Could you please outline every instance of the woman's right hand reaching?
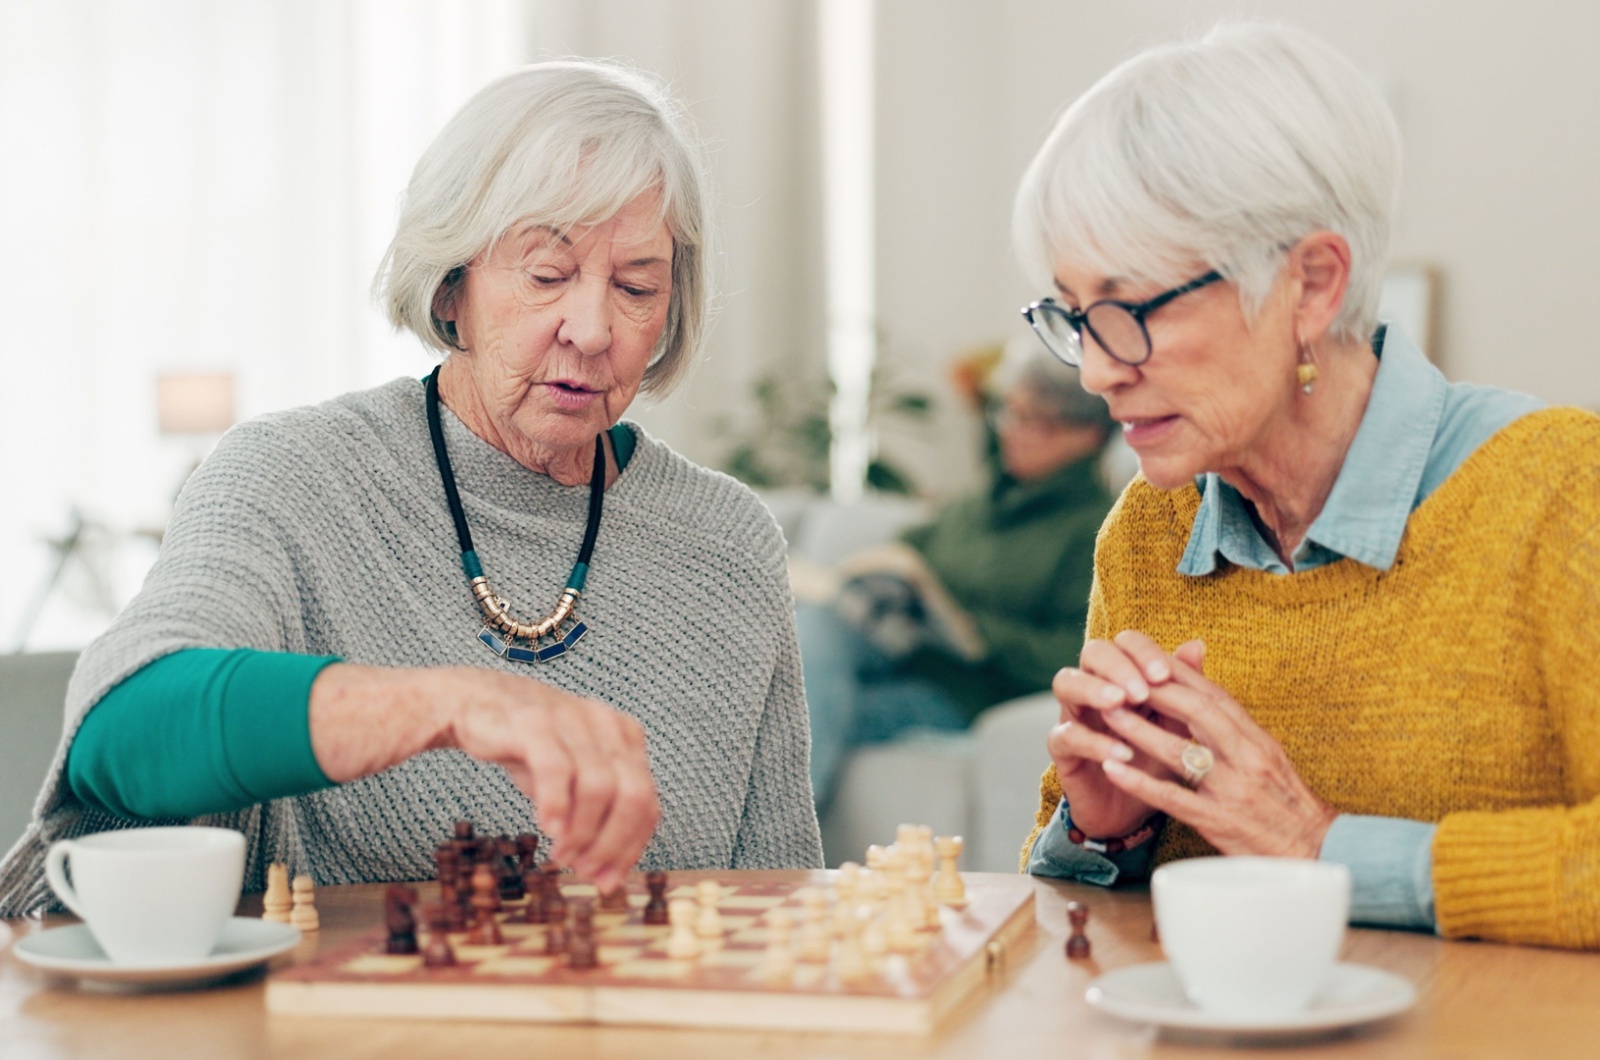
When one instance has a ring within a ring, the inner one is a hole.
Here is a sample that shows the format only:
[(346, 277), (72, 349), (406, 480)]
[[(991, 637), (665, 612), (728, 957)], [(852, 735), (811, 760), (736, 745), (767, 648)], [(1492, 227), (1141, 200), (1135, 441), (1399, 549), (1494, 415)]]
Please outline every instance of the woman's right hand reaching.
[(526, 677), (470, 667), (396, 669), (337, 664), (325, 668), (313, 685), (311, 700), (312, 747), (319, 764), (330, 781), (345, 782), (386, 769), (424, 750), (455, 747), (481, 760), (500, 764), (536, 807), (539, 828), (551, 841), (550, 859), (593, 881), (603, 892), (615, 888), (635, 865), (659, 822), (660, 809), (642, 727), (631, 717), (602, 702), (572, 694)]

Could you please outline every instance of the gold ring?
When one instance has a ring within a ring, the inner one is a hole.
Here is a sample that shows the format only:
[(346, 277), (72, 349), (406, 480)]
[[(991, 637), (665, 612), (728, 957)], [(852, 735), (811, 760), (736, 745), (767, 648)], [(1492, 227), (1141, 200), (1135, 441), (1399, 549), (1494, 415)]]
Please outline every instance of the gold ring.
[(1183, 767), (1186, 781), (1191, 788), (1197, 788), (1215, 765), (1214, 755), (1210, 749), (1191, 740), (1184, 748), (1180, 756), (1180, 761)]

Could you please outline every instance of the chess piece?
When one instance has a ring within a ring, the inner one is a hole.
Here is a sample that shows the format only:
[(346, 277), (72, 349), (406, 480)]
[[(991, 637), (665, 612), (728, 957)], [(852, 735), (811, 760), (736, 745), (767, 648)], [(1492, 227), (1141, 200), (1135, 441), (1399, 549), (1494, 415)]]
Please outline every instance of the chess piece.
[(518, 866), (518, 846), (509, 836), (501, 835), (494, 845), (495, 853), (494, 862), (498, 877), (498, 893), (501, 903), (519, 901), (525, 897), (525, 888), (522, 876)]
[(532, 833), (522, 833), (517, 836), (515, 842), (517, 853), (518, 869), (524, 877), (525, 888), (531, 889), (526, 878), (536, 864), (540, 839)]
[(547, 914), (545, 941), (545, 953), (549, 956), (559, 956), (567, 953), (571, 935), (567, 921), (567, 907), (563, 899), (558, 916), (546, 900)]
[(476, 836), (473, 823), (468, 820), (456, 820), (454, 827), (454, 837), (450, 842), (458, 851), (464, 863), (471, 864), (475, 859), (478, 846), (478, 840)]
[(841, 983), (849, 984), (859, 982), (869, 974), (869, 967), (861, 942), (864, 923), (855, 910), (851, 909), (846, 919), (834, 965), (835, 974)]
[(696, 886), (696, 899), (698, 906), (697, 916), (695, 924), (695, 934), (701, 939), (703, 944), (712, 945), (719, 944), (722, 938), (723, 930), (718, 904), (721, 898), (721, 888), (715, 880), (703, 880)]
[(1091, 946), (1085, 932), (1089, 914), (1087, 907), (1077, 901), (1069, 901), (1066, 908), (1068, 920), (1071, 927), (1071, 933), (1066, 943), (1065, 950), (1067, 958), (1071, 960), (1085, 960), (1091, 956)]
[(547, 862), (542, 868), (545, 915), (547, 923), (565, 923), (568, 911), (568, 905), (561, 888), (559, 867)]
[(848, 922), (855, 914), (857, 885), (859, 880), (860, 866), (853, 862), (846, 862), (840, 865), (835, 881), (834, 892), (835, 896), (833, 929), (836, 935), (842, 936), (850, 930)]
[(531, 872), (525, 880), (527, 895), (522, 921), (529, 924), (543, 924), (547, 922), (547, 914), (542, 876)]
[(263, 900), (263, 910), (262, 919), (285, 924), (290, 923), (290, 913), (292, 902), (286, 865), (279, 863), (271, 863), (268, 868), (267, 887)]
[(677, 960), (693, 959), (701, 953), (701, 943), (695, 931), (694, 923), (696, 915), (695, 904), (687, 899), (677, 899), (669, 902), (669, 919), (671, 930), (667, 944), (667, 953), (670, 958)]
[(826, 897), (820, 890), (809, 889), (800, 893), (805, 912), (805, 917), (800, 936), (800, 960), (810, 963), (826, 962), (829, 958), (831, 949), (831, 928), (825, 907)]
[(889, 949), (886, 929), (882, 918), (873, 914), (869, 906), (861, 906), (864, 913), (864, 922), (860, 937), (860, 943), (863, 954), (869, 959), (879, 958), (885, 955)]
[(426, 912), (426, 921), (428, 929), (427, 939), (422, 952), (424, 966), (432, 968), (453, 966), (457, 963), (447, 935), (448, 925), (448, 907), (443, 902), (428, 905)]
[(865, 853), (866, 867), (873, 872), (881, 872), (887, 863), (887, 851), (885, 847), (875, 844), (868, 847)]
[(491, 946), (504, 944), (504, 939), (495, 913), (500, 904), (498, 893), (498, 880), (492, 864), (481, 861), (476, 867), (471, 878), (472, 895), (470, 901), (474, 914), (468, 940), (477, 945)]
[(315, 906), (314, 882), (310, 876), (302, 874), (295, 877), (292, 886), (292, 907), (289, 920), (291, 924), (303, 933), (313, 933), (320, 929), (320, 919)]
[(933, 885), (934, 896), (940, 904), (960, 909), (966, 904), (965, 889), (957, 868), (964, 846), (962, 836), (936, 838), (935, 845), (939, 860), (939, 869)]
[(628, 892), (625, 884), (619, 884), (614, 889), (599, 896), (599, 903), (598, 910), (602, 913), (626, 913), (629, 908), (629, 901)]
[(460, 873), (460, 850), (453, 842), (447, 841), (436, 848), (435, 858), (438, 869), (437, 878), (440, 889), (440, 898), (447, 928), (454, 931), (466, 930), (466, 920), (462, 901)]
[(795, 959), (791, 941), (792, 935), (792, 917), (788, 910), (780, 907), (772, 909), (765, 917), (768, 935), (767, 947), (758, 970), (762, 978), (774, 984), (787, 983), (792, 979), (795, 968)]
[(653, 871), (646, 874), (646, 883), (649, 897), (643, 912), (643, 924), (656, 926), (669, 924), (669, 907), (665, 895), (667, 884), (667, 873), (659, 871)]
[(574, 925), (567, 945), (568, 964), (571, 969), (586, 970), (598, 967), (598, 958), (594, 924), (595, 907), (590, 899), (576, 899), (573, 905)]
[(385, 896), (385, 920), (388, 936), (385, 952), (389, 954), (415, 954), (419, 952), (413, 908), (418, 896), (415, 890), (403, 884), (395, 883), (388, 886)]
[(930, 867), (924, 860), (919, 849), (914, 846), (909, 848), (905, 856), (906, 870), (906, 890), (905, 895), (907, 920), (915, 931), (937, 926), (937, 904), (932, 897), (930, 883)]

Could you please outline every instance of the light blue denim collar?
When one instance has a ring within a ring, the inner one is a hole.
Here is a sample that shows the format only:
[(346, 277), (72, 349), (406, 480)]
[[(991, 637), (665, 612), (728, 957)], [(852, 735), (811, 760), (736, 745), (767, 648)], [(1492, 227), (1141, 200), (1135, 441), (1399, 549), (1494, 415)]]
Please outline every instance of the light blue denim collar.
[[(1415, 345), (1398, 330), (1381, 324), (1372, 343), (1380, 362), (1366, 410), (1326, 504), (1293, 557), (1297, 569), (1347, 557), (1382, 571), (1391, 568), (1415, 503), (1446, 402), (1448, 383)], [(1195, 480), (1203, 498), (1177, 572), (1195, 576), (1211, 574), (1223, 559), (1237, 566), (1280, 573), (1289, 571), (1256, 529), (1242, 496), (1213, 472)]]

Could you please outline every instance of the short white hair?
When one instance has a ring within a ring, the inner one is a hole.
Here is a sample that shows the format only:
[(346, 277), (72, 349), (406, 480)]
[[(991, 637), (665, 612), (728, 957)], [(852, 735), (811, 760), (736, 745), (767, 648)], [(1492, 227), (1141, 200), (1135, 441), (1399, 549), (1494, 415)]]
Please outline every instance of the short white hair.
[(1370, 80), (1340, 53), (1309, 33), (1271, 24), (1221, 26), (1201, 40), (1152, 48), (1111, 71), (1063, 113), (1024, 175), (1012, 218), (1015, 246), (1037, 283), (1047, 281), (1060, 261), (1141, 283), (1165, 288), (1190, 280), (1197, 259), (1237, 284), (1245, 312), (1252, 318), (1269, 294), (1289, 248), (1314, 230), (1327, 229), (1344, 237), (1352, 249), (1348, 289), (1331, 331), (1337, 338), (1369, 339), (1374, 329), (1400, 181), (1400, 139), (1393, 116)]
[(673, 239), (672, 287), (666, 323), (643, 380), (643, 390), (660, 394), (670, 389), (687, 369), (708, 325), (711, 297), (708, 263), (711, 258), (710, 190), (703, 150), (682, 107), (651, 77), (617, 63), (564, 59), (527, 66), (484, 87), (453, 116), (421, 156), (405, 193), (397, 229), (374, 280), (374, 291), (393, 325), (415, 333), (424, 343), (446, 353), (458, 348), (454, 326), (436, 313), (465, 277), (465, 266), (516, 227), (532, 223), (558, 231), (603, 222), (646, 193), (658, 195), (660, 215)]

